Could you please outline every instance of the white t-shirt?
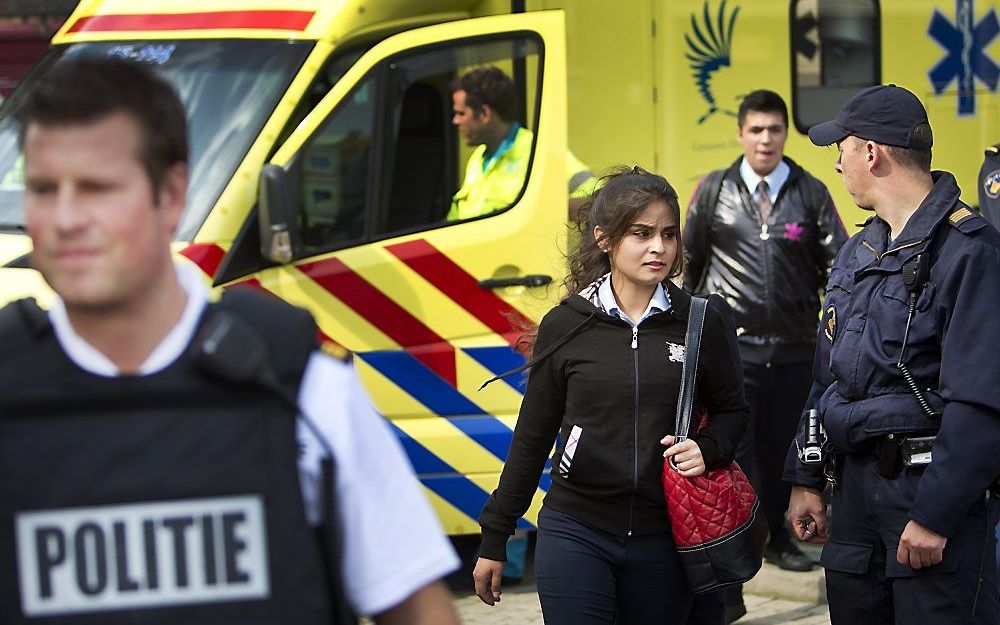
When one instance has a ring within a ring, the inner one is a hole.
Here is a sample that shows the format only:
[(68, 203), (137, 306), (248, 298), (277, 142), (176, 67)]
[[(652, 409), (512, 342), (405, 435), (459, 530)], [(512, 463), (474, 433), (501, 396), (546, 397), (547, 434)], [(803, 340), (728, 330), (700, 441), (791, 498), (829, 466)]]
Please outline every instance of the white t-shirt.
[[(423, 493), (402, 448), (382, 418), (374, 411), (352, 367), (317, 351), (309, 358), (298, 396), (299, 407), (316, 424), (333, 450), (337, 469), (337, 492), (343, 537), (343, 573), (347, 597), (358, 614), (375, 615), (399, 603), (420, 588), (456, 570), (460, 563)], [(178, 279), (188, 296), (181, 319), (138, 369), (141, 376), (164, 370), (182, 354), (192, 339), (208, 300), (208, 293), (199, 270), (183, 262), (177, 265)], [(119, 372), (114, 363), (74, 332), (61, 299), (57, 299), (48, 313), (58, 341), (69, 358), (79, 367), (93, 374), (114, 378)], [(323, 448), (310, 430), (299, 421), (298, 438), (303, 448), (299, 466), (306, 517), (315, 525), (319, 520), (320, 460)]]

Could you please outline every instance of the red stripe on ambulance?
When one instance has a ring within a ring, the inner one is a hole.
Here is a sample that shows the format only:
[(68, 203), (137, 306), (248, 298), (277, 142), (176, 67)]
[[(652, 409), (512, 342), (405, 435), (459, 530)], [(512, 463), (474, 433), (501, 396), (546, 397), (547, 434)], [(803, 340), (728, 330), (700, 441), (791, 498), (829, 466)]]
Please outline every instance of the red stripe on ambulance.
[(477, 279), (425, 240), (415, 240), (409, 242), (386, 246), (388, 250), (408, 266), (488, 327), (517, 349), (518, 339), (529, 329), (537, 325), (493, 292), (479, 287)]
[[(226, 288), (250, 288), (274, 297), (279, 297), (267, 289), (263, 285), (257, 278), (250, 278)], [(345, 347), (325, 333), (317, 325), (317, 332), (318, 340), (322, 343), (327, 343), (333, 346), (337, 350), (341, 350), (346, 354), (350, 352)]]
[(222, 260), (225, 255), (225, 251), (220, 246), (213, 244), (192, 244), (179, 252), (197, 265), (204, 273), (210, 277), (214, 277)]
[(97, 15), (79, 18), (66, 32), (137, 31), (194, 30), (219, 29), (264, 29), (304, 31), (314, 15), (314, 12), (281, 10), (256, 10), (252, 11), (228, 11), (185, 13)]
[(337, 298), (394, 341), (403, 346), (405, 350), (453, 386), (457, 385), (457, 379), (454, 347), (398, 304), (336, 258), (329, 258), (322, 261), (297, 265), (298, 269)]

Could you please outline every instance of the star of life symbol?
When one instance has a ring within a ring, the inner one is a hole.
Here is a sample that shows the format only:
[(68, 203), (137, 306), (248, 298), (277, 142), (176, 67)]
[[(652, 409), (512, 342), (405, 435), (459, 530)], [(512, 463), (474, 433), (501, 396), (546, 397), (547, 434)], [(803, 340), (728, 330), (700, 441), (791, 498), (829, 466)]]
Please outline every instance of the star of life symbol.
[(974, 18), (973, 0), (956, 0), (955, 21), (951, 21), (936, 8), (929, 24), (927, 34), (945, 49), (946, 55), (928, 73), (934, 92), (939, 95), (947, 89), (953, 81), (957, 81), (958, 115), (973, 115), (975, 111), (975, 79), (979, 80), (992, 91), (996, 91), (1000, 72), (1000, 68), (987, 54), (987, 48), (1000, 31), (1000, 26), (995, 9), (991, 8), (977, 23)]
[(668, 342), (666, 343), (669, 350), (668, 360), (671, 362), (683, 363), (685, 355), (685, 346)]

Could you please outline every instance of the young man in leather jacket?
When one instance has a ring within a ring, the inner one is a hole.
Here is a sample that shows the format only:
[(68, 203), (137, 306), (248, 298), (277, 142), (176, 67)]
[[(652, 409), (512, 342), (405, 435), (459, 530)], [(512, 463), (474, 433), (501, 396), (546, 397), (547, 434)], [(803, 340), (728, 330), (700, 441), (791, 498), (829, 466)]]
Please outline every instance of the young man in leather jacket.
[(727, 168), (712, 171), (701, 181), (692, 198), (684, 226), (684, 243), (687, 253), (685, 288), (694, 293), (721, 293), (734, 310), (752, 422), (736, 458), (758, 486), (771, 535), (765, 558), (788, 570), (807, 571), (813, 564), (793, 543), (783, 521), (789, 489), (781, 483), (782, 462), (810, 387), (810, 366), (815, 345), (821, 295), (829, 267), (847, 236), (827, 187), (783, 154), (788, 132), (787, 107), (778, 94), (761, 89), (746, 96), (738, 111), (738, 138), (745, 153)]

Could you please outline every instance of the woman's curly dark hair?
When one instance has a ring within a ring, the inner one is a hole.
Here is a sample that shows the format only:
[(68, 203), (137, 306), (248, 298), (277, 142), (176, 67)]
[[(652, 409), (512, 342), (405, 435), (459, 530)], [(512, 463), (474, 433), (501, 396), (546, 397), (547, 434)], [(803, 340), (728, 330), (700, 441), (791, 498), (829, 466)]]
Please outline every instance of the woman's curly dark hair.
[[(602, 178), (597, 189), (574, 216), (575, 227), (579, 232), (579, 242), (569, 254), (570, 273), (564, 283), (570, 295), (577, 293), (610, 270), (610, 253), (605, 253), (602, 248), (613, 251), (627, 234), (637, 215), (653, 202), (660, 201), (665, 203), (672, 218), (680, 225), (680, 211), (677, 193), (664, 177), (637, 167), (618, 166)], [(665, 281), (682, 273), (684, 253), (682, 239), (678, 237), (676, 254)], [(594, 227), (599, 225), (603, 233), (600, 241), (594, 238)]]

